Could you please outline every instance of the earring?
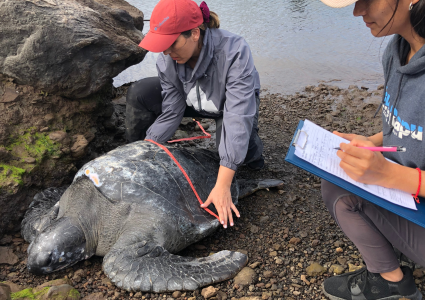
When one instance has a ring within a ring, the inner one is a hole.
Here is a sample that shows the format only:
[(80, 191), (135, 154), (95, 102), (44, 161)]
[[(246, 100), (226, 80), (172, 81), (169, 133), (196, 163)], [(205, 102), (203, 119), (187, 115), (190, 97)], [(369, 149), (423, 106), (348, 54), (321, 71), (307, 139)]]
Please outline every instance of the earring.
[(413, 3), (411, 2), (409, 6), (409, 10), (412, 10), (413, 8)]

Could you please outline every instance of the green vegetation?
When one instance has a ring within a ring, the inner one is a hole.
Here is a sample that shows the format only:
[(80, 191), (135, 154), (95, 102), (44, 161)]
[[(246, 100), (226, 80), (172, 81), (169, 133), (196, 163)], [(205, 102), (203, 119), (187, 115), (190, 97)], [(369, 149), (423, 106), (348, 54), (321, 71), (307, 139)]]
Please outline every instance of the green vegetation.
[(23, 183), (22, 178), (26, 171), (23, 169), (16, 167), (8, 165), (2, 164), (0, 164), (0, 185), (1, 187), (1, 182), (5, 181), (9, 178), (14, 182), (20, 185), (24, 184)]
[(36, 128), (29, 128), (20, 135), (14, 138), (11, 143), (6, 149), (12, 152), (13, 155), (19, 157), (24, 158), (29, 156), (35, 158), (38, 163), (42, 161), (44, 157), (48, 156), (59, 155), (60, 153), (60, 146), (51, 140), (46, 133), (41, 133), (37, 132), (33, 134), (30, 133)]

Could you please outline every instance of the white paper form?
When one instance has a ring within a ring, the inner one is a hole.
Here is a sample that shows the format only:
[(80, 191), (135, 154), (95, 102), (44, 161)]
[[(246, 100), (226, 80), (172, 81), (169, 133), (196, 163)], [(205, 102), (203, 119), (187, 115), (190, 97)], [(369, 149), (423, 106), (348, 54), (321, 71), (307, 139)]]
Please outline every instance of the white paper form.
[[(342, 141), (348, 143), (350, 142), (324, 129), (308, 120), (305, 121), (296, 146), (295, 155), (306, 161), (327, 172), (345, 180), (350, 183), (390, 202), (410, 209), (417, 210), (415, 202), (411, 194), (402, 191), (383, 187), (375, 185), (369, 185), (357, 182), (350, 178), (339, 165), (341, 159), (336, 154), (337, 150), (333, 149), (339, 146)], [(306, 142), (304, 148), (301, 148), (303, 145), (306, 138)]]

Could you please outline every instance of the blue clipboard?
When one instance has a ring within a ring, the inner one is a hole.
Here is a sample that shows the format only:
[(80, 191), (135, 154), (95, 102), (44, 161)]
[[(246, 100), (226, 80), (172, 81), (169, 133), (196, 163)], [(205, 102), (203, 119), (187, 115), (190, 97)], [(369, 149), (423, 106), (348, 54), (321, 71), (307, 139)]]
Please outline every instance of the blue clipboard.
[(425, 228), (425, 199), (421, 197), (420, 202), (416, 204), (417, 210), (412, 210), (392, 203), (384, 199), (374, 195), (348, 182), (325, 171), (315, 166), (296, 156), (294, 143), (296, 143), (304, 123), (301, 119), (296, 130), (287, 154), (285, 158), (286, 161), (309, 172), (330, 182), (377, 205), (390, 211), (400, 216)]

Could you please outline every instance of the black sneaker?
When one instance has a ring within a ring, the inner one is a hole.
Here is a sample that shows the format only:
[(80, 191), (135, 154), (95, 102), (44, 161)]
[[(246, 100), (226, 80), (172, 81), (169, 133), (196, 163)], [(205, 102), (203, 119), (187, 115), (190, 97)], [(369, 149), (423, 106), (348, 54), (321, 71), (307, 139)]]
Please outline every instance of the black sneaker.
[(329, 299), (334, 300), (394, 300), (405, 299), (418, 300), (422, 299), (422, 294), (416, 287), (411, 269), (407, 267), (401, 267), (404, 275), (403, 279), (399, 282), (390, 282), (381, 277), (379, 273), (371, 273), (365, 268), (352, 272), (337, 276), (332, 277), (325, 280), (322, 285), (323, 292)]
[(248, 168), (252, 170), (257, 171), (263, 169), (265, 165), (264, 158), (261, 154), (261, 157), (253, 162), (247, 163)]

